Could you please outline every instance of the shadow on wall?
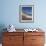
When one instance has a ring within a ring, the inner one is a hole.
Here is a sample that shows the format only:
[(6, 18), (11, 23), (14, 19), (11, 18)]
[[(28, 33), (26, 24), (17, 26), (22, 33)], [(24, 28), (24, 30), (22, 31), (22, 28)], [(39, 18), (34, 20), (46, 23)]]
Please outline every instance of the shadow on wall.
[(0, 43), (2, 43), (2, 36), (4, 35), (1, 33), (7, 31), (3, 29), (6, 28), (4, 24), (0, 24)]

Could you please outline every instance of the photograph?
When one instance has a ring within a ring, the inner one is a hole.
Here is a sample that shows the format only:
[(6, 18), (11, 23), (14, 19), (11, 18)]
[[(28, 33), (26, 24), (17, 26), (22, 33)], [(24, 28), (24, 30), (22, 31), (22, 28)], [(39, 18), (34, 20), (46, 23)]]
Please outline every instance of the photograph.
[(46, 5), (46, 0), (0, 0), (0, 46), (46, 46), (46, 6), (45, 3)]
[(34, 5), (20, 5), (19, 9), (20, 7), (19, 12), (20, 17), (18, 18), (20, 18), (20, 22), (33, 22), (34, 10)]

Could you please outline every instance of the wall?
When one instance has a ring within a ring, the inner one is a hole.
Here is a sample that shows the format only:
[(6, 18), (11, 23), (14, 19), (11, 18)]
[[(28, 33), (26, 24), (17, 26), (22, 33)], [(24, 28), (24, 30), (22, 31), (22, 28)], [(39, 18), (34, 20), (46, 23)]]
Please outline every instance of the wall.
[[(1, 24), (6, 26), (10, 24), (12, 24), (17, 28), (27, 28), (31, 27), (29, 28), (34, 27), (40, 27), (38, 26), (46, 28), (46, 20), (45, 22), (46, 18), (46, 5), (45, 7), (46, 1), (44, 1), (42, 0), (42, 3), (41, 0), (1, 0), (0, 3), (1, 1), (1, 8), (0, 21), (0, 26)], [(27, 4), (26, 5), (34, 4), (34, 23), (20, 23), (19, 20), (19, 5), (21, 4), (25, 4), (23, 5)]]

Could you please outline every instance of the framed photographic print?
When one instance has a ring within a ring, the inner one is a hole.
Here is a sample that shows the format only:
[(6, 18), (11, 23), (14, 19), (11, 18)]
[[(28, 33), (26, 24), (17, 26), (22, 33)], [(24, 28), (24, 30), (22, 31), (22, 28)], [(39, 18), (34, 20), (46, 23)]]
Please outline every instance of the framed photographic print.
[(20, 22), (28, 22), (26, 23), (30, 22), (34, 22), (34, 5), (20, 5), (19, 8), (19, 18)]

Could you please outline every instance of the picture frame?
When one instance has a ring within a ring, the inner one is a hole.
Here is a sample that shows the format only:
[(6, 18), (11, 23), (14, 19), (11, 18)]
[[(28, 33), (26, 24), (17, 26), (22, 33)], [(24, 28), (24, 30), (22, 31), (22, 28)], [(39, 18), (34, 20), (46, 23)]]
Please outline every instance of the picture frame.
[(19, 21), (23, 23), (23, 22), (26, 23), (34, 22), (34, 5), (19, 5)]

